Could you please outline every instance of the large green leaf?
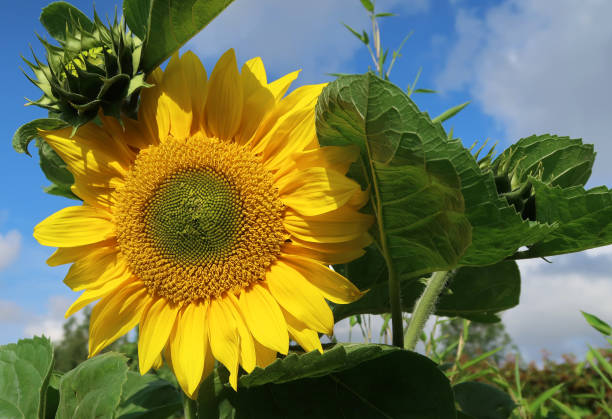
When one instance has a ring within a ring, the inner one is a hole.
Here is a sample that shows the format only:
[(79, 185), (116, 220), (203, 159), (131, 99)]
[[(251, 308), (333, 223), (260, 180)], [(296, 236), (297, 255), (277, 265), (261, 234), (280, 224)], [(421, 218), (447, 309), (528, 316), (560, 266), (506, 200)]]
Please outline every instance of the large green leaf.
[(59, 41), (65, 41), (67, 32), (71, 34), (75, 33), (75, 29), (73, 22), (78, 22), (82, 27), (88, 31), (93, 30), (93, 24), (90, 19), (77, 8), (67, 2), (59, 1), (50, 4), (42, 9), (40, 20), (41, 23), (53, 38)]
[(478, 382), (465, 382), (452, 386), (456, 400), (463, 412), (476, 419), (505, 419), (509, 418), (516, 405), (508, 394), (497, 388), (487, 384)]
[(533, 244), (547, 235), (556, 226), (523, 220), (520, 214), (503, 198), (499, 197), (493, 175), (490, 171), (483, 173), (473, 155), (458, 140), (448, 140), (441, 124), (432, 122), (426, 113), (421, 113), (412, 101), (409, 102), (415, 120), (414, 124), (422, 134), (427, 159), (448, 158), (453, 164), (461, 178), (462, 192), (465, 202), (465, 211), (472, 228), (472, 242), (460, 261), (461, 266), (477, 266), (488, 265), (501, 261), (515, 253), (520, 247)]
[(185, 0), (181, 1), (165, 0), (124, 0), (123, 10), (126, 21), (131, 31), (144, 41), (142, 65), (145, 72), (149, 73), (169, 57), (210, 22), (234, 0)]
[(42, 336), (29, 339), (19, 340), (18, 343), (0, 346), (0, 418), (19, 418), (28, 419), (45, 417), (45, 409), (47, 388), (53, 365), (53, 351), (50, 340)]
[(165, 419), (182, 409), (182, 397), (178, 390), (170, 383), (151, 374), (141, 376), (138, 372), (128, 371), (127, 376), (127, 380), (123, 386), (123, 390), (120, 404), (116, 412), (116, 418), (121, 419), (136, 419), (140, 418), (153, 419)]
[(269, 418), (274, 417), (313, 418), (361, 417), (366, 418), (455, 418), (454, 401), (448, 380), (431, 360), (416, 353), (382, 345), (367, 345), (347, 344), (338, 345), (322, 354), (315, 352), (302, 355), (291, 354), (284, 359), (278, 360), (263, 370), (257, 369), (249, 375), (240, 378), (237, 393), (224, 383), (217, 372), (207, 378), (200, 389), (199, 418)]
[[(520, 294), (520, 272), (517, 265), (514, 261), (504, 261), (496, 264), (484, 267), (462, 267), (451, 273), (447, 287), (440, 297), (435, 309), (436, 315), (453, 317), (457, 316), (483, 322), (493, 322), (498, 320), (494, 314), (518, 305)], [(369, 285), (369, 292), (353, 303), (344, 305), (334, 305), (333, 309), (335, 321), (357, 314), (380, 314), (390, 312), (388, 286), (385, 281), (380, 280), (376, 283)], [(403, 312), (408, 312), (412, 311), (417, 300), (423, 293), (425, 286), (422, 282), (409, 278), (400, 279)], [(366, 264), (369, 259), (374, 267), (378, 264), (375, 257), (367, 254), (362, 263)], [(356, 272), (348, 275), (352, 280), (362, 277)], [(367, 282), (362, 279), (359, 283)]]
[(378, 221), (378, 229), (374, 235), (382, 248), (386, 250), (397, 275), (417, 275), (439, 270), (448, 270), (455, 267), (471, 240), (471, 228), (464, 214), (464, 204), (460, 189), (460, 182), (453, 166), (447, 158), (425, 160), (423, 133), (415, 123), (415, 117), (410, 100), (401, 89), (389, 82), (376, 77), (372, 72), (364, 75), (341, 76), (322, 91), (317, 104), (317, 135), (322, 145), (359, 145), (361, 152), (360, 171), (353, 176), (361, 181), (363, 187), (371, 190), (371, 204)]
[(72, 370), (63, 375), (60, 381), (59, 390), (60, 399), (56, 419), (87, 418), (113, 418), (115, 410), (119, 404), (123, 386), (127, 379), (127, 360), (123, 355), (115, 353), (107, 353), (87, 360)]
[(565, 188), (548, 185), (533, 178), (529, 178), (535, 190), (536, 202), (536, 217), (539, 221), (547, 223), (557, 222), (559, 227), (542, 240), (532, 246), (526, 251), (520, 253), (519, 257), (540, 257), (580, 251), (591, 248), (612, 244), (612, 192), (604, 186), (593, 188), (587, 191), (580, 186)]

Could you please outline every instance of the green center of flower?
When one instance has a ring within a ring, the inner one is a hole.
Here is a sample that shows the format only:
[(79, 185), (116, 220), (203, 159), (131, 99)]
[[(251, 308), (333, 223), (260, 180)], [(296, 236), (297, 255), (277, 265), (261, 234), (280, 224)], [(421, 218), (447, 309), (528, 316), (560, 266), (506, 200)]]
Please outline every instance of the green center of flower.
[(163, 255), (186, 264), (198, 264), (211, 260), (227, 256), (231, 250), (239, 229), (242, 214), (240, 200), (232, 184), (221, 174), (206, 169), (206, 171), (187, 171), (174, 174), (156, 189), (148, 207), (146, 221), (148, 235)]

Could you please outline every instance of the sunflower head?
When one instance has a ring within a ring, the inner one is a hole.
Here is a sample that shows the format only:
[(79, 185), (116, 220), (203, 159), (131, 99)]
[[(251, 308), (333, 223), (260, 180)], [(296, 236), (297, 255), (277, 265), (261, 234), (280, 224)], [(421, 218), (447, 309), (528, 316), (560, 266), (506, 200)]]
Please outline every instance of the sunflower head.
[(322, 350), (318, 333), (331, 333), (334, 321), (326, 300), (339, 304), (352, 302), (362, 294), (352, 283), (329, 268), (329, 264), (345, 263), (360, 256), (370, 241), (371, 216), (359, 213), (368, 196), (346, 173), (360, 151), (354, 148), (320, 147), (315, 134), (314, 107), (323, 85), (303, 86), (284, 96), (297, 72), (269, 83), (261, 60), (255, 57), (238, 70), (233, 49), (221, 57), (209, 79), (200, 61), (191, 53), (173, 56), (165, 71), (153, 71), (148, 82), (155, 86), (142, 92), (137, 122), (125, 119), (123, 129), (114, 118), (100, 117), (104, 125), (86, 124), (71, 138), (69, 129), (41, 133), (45, 140), (61, 156), (75, 177), (73, 192), (84, 200), (83, 206), (65, 208), (37, 225), (34, 234), (41, 244), (60, 247), (47, 262), (52, 265), (73, 263), (64, 282), (74, 290), (85, 290), (67, 312), (67, 316), (96, 300), (90, 323), (90, 353), (91, 357), (138, 324), (139, 330), (139, 361), (142, 374), (165, 360), (173, 370), (185, 393), (194, 398), (202, 380), (211, 372), (215, 358), (230, 370), (230, 382), (236, 389), (239, 367), (248, 372), (272, 362), (278, 353), (287, 354), (291, 338), (307, 351)]

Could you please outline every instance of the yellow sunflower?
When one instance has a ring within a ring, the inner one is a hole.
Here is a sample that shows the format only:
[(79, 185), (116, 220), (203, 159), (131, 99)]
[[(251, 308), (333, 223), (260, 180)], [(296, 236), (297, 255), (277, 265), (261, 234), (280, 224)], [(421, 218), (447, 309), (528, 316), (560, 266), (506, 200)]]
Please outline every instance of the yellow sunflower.
[(370, 241), (371, 217), (358, 212), (368, 198), (357, 183), (344, 176), (359, 150), (343, 147), (319, 147), (315, 132), (314, 107), (323, 85), (302, 86), (284, 97), (297, 71), (268, 84), (261, 58), (253, 58), (238, 71), (233, 49), (221, 56), (209, 79), (202, 64), (192, 52), (173, 56), (164, 72), (158, 68), (148, 80), (155, 86), (142, 92), (138, 121), (127, 120), (122, 128), (115, 119), (101, 116), (102, 124), (88, 123), (71, 138), (71, 129), (40, 132), (48, 144), (61, 156), (74, 176), (73, 192), (85, 203), (63, 209), (36, 225), (33, 236), (43, 245), (59, 247), (47, 262), (52, 266), (73, 263), (64, 281), (73, 291), (85, 290), (66, 312), (67, 317), (97, 299), (90, 320), (89, 357), (139, 325), (138, 351), (141, 374), (162, 364), (162, 353), (186, 394), (194, 399), (201, 381), (212, 371), (215, 359), (228, 367), (231, 385), (236, 389), (239, 366), (248, 372), (273, 362), (277, 352), (287, 355), (290, 337), (307, 351), (322, 350), (318, 332), (332, 334), (333, 315), (325, 299), (339, 304), (352, 302), (362, 294), (352, 283), (326, 266), (358, 258)]

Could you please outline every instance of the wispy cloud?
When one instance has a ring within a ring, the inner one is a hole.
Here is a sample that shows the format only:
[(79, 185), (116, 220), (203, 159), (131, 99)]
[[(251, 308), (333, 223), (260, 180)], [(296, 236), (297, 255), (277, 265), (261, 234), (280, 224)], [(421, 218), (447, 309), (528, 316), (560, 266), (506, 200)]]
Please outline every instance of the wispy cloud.
[(4, 234), (0, 234), (0, 271), (8, 267), (12, 263), (16, 260), (20, 253), (21, 247), (22, 237), (20, 233), (16, 230), (11, 230)]
[(612, 2), (592, 0), (578, 2), (571, 0), (507, 0), (482, 14), (465, 7), (459, 7), (455, 23), (456, 41), (447, 58), (445, 68), (437, 77), (437, 88), (443, 90), (467, 88), (472, 96), (481, 106), (483, 111), (502, 124), (510, 141), (536, 133), (551, 133), (581, 138), (596, 145), (599, 157), (593, 174), (599, 184), (612, 174), (612, 166), (605, 163), (612, 155), (609, 125), (612, 90), (609, 75), (612, 71), (612, 56), (609, 52), (612, 39), (612, 26), (608, 23), (612, 10)]

